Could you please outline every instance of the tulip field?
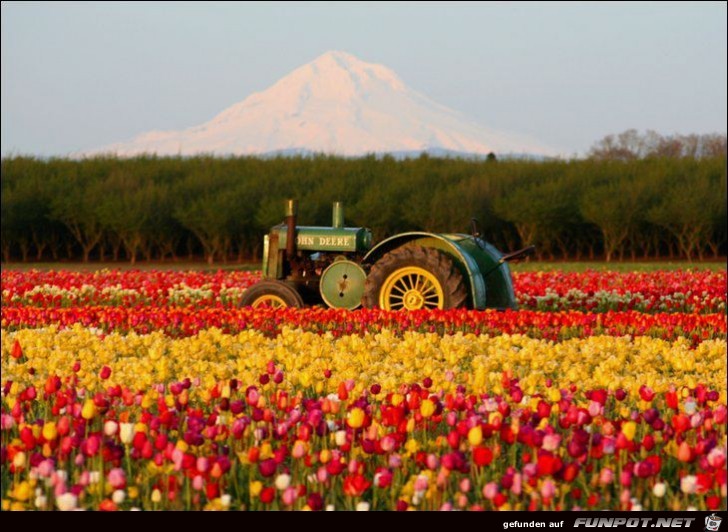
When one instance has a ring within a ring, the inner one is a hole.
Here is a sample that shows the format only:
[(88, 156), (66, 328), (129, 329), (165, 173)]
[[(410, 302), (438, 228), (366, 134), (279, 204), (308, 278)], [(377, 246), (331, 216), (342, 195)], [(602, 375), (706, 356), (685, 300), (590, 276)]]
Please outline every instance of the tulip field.
[(525, 272), (513, 274), (519, 311), (426, 310), (412, 311), (240, 308), (241, 295), (259, 278), (257, 273), (232, 271), (2, 271), (2, 371), (1, 466), (2, 510), (726, 510), (727, 453), (726, 326), (726, 271), (687, 270), (620, 272)]

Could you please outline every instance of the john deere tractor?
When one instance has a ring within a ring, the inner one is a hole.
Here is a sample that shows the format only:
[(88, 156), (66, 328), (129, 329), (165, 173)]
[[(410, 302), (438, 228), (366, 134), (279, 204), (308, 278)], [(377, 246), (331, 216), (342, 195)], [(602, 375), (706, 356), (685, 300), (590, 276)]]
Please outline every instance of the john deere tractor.
[(343, 206), (339, 201), (333, 204), (332, 227), (297, 226), (297, 202), (288, 199), (284, 222), (271, 228), (270, 233), (264, 237), (263, 280), (244, 291), (241, 305), (257, 307), (301, 307), (305, 305), (324, 304), (332, 308), (354, 309), (360, 306), (390, 310), (441, 309), (461, 307), (476, 309), (495, 308), (500, 309), (517, 308), (508, 262), (532, 254), (533, 246), (505, 255), (481, 238), (474, 220), (470, 234), (444, 234), (424, 232), (409, 232), (392, 236), (372, 246), (372, 232), (366, 228), (344, 226)]

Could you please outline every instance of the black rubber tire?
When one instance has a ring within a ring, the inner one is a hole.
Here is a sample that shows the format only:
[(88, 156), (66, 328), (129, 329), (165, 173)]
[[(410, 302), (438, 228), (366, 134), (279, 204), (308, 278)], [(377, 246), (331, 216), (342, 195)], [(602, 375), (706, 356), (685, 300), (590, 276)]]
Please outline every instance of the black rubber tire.
[(249, 287), (242, 295), (240, 305), (241, 307), (252, 306), (259, 297), (267, 295), (275, 295), (282, 299), (288, 307), (300, 308), (304, 306), (304, 302), (299, 292), (291, 285), (282, 281), (274, 280), (263, 280)]
[(386, 279), (395, 271), (402, 268), (412, 266), (423, 268), (435, 276), (443, 290), (443, 309), (462, 307), (468, 302), (468, 292), (461, 272), (447, 255), (435, 249), (423, 247), (412, 244), (406, 244), (387, 253), (373, 265), (365, 282), (365, 291), (362, 300), (363, 308), (374, 308), (379, 306), (379, 295)]

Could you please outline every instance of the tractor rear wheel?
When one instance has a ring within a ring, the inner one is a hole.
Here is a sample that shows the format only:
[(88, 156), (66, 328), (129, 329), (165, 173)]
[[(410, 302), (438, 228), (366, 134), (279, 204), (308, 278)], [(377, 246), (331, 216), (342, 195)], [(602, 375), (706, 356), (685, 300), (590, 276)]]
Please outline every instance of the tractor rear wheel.
[(395, 249), (386, 254), (372, 266), (365, 283), (365, 291), (362, 301), (364, 307), (377, 307), (386, 310), (444, 309), (460, 307), (467, 302), (467, 290), (462, 274), (447, 255), (435, 249), (410, 244)]
[(254, 308), (277, 308), (294, 307), (299, 308), (304, 305), (303, 299), (297, 290), (292, 286), (284, 282), (275, 280), (265, 280), (257, 283), (246, 289), (241, 298), (240, 306), (251, 306)]

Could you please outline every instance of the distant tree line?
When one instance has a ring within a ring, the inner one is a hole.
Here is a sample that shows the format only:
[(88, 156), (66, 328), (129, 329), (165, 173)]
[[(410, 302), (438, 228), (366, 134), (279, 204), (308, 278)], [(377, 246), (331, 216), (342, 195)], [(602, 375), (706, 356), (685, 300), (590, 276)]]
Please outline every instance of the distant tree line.
[[(204, 256), (207, 261), (246, 261), (260, 258), (264, 233), (283, 218), (283, 199), (291, 197), (299, 199), (299, 224), (331, 225), (331, 201), (344, 200), (347, 225), (371, 227), (377, 240), (402, 231), (469, 232), (471, 216), (478, 218), (482, 235), (502, 250), (510, 250), (535, 243), (539, 259), (594, 259), (678, 258), (701, 259), (726, 254), (726, 169), (725, 138), (702, 136), (695, 144), (690, 137), (660, 137), (627, 133), (598, 142), (587, 159), (566, 161), (474, 160), (422, 157), (402, 161), (389, 157), (340, 158), (331, 156), (263, 158), (247, 157), (160, 158), (148, 156), (126, 159), (103, 157), (81, 160), (16, 157), (2, 159), (1, 247), (3, 261), (76, 260), (177, 260)], [(662, 144), (680, 143), (671, 151)]]

